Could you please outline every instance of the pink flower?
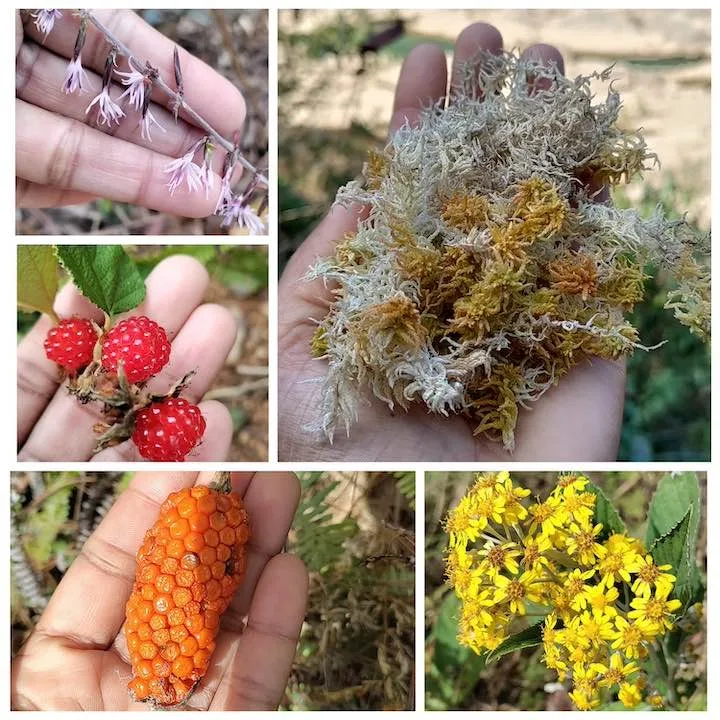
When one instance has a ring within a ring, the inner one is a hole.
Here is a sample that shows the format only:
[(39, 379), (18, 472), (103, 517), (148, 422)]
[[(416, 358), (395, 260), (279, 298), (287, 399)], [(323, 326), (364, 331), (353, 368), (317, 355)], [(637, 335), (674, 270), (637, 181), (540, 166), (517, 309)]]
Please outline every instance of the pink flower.
[(215, 214), (222, 214), (222, 209), (233, 200), (233, 196), (230, 181), (233, 171), (235, 165), (229, 165), (221, 181), (221, 190), (215, 210)]
[(137, 111), (141, 111), (144, 103), (145, 85), (146, 79), (145, 75), (131, 68), (130, 72), (115, 71), (116, 75), (121, 76), (121, 82), (128, 87), (118, 98), (118, 102), (122, 100), (125, 96), (129, 96), (129, 102)]
[(167, 132), (154, 117), (149, 109), (148, 109), (141, 122), (141, 137), (150, 142), (152, 141), (150, 131), (153, 124), (163, 132)]
[(225, 204), (220, 214), (224, 217), (223, 227), (230, 226), (235, 220), (241, 228), (246, 227), (251, 235), (261, 235), (266, 233), (266, 229), (263, 222), (247, 203), (247, 200), (243, 196), (238, 196), (233, 198)]
[(119, 124), (121, 119), (125, 114), (117, 104), (111, 99), (108, 90), (106, 86), (92, 101), (85, 111), (86, 115), (97, 102), (98, 106), (98, 119), (101, 124), (106, 124), (111, 127), (112, 122)]
[(62, 18), (62, 13), (60, 10), (52, 9), (40, 9), (30, 15), (35, 18), (34, 23), (37, 28), (46, 38), (53, 28), (56, 20)]
[(85, 83), (87, 82), (87, 75), (82, 67), (81, 54), (78, 54), (77, 58), (69, 62), (66, 73), (63, 85), (63, 91), (67, 94), (71, 94), (79, 90), (81, 94), (86, 91)]
[(193, 160), (197, 147), (195, 145), (190, 151), (180, 158), (176, 159), (167, 165), (164, 172), (172, 175), (167, 185), (171, 195), (185, 181), (190, 191), (197, 191), (203, 184), (202, 173), (201, 169)]

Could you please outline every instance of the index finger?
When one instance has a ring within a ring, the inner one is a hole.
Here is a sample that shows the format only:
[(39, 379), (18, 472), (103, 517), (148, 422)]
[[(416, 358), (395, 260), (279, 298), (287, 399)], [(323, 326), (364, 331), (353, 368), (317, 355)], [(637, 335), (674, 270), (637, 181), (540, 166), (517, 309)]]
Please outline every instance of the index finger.
[[(174, 89), (173, 49), (177, 46), (183, 76), (185, 100), (220, 134), (229, 137), (242, 126), (246, 113), (245, 101), (239, 90), (229, 81), (204, 62), (186, 51), (172, 40), (156, 30), (131, 10), (93, 10), (93, 14), (112, 34), (132, 51), (136, 59), (144, 66), (146, 60), (159, 70), (160, 76)], [(80, 24), (80, 16), (67, 10), (46, 38), (31, 22), (25, 21), (25, 33), (47, 48), (68, 58), (72, 55)], [(82, 57), (83, 65), (102, 74), (109, 49), (105, 36), (89, 22)], [(118, 56), (118, 70), (127, 71), (129, 66), (126, 58)], [(152, 100), (169, 106), (169, 100), (158, 93)], [(193, 123), (187, 115), (181, 111), (180, 116)]]

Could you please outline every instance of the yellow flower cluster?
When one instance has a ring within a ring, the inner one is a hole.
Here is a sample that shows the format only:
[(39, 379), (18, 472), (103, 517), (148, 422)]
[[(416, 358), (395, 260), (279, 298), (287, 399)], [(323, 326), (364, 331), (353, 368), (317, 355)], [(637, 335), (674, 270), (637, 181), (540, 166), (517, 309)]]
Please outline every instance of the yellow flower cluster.
[(676, 582), (669, 565), (657, 566), (641, 541), (623, 534), (604, 535), (602, 525), (594, 522), (596, 495), (588, 489), (588, 479), (581, 475), (561, 475), (547, 500), (534, 502), (528, 499), (530, 491), (513, 484), (508, 472), (480, 474), (472, 487), (449, 514), (445, 525), (450, 538), (446, 574), (462, 603), (458, 640), (478, 653), (494, 650), (519, 628), (516, 621), (524, 616), (545, 617), (542, 632), (545, 665), (557, 672), (560, 681), (572, 681), (571, 699), (580, 710), (598, 707), (603, 688), (614, 693), (627, 708), (640, 703), (646, 683), (637, 663), (646, 657), (655, 640), (672, 627), (675, 612), (682, 605), (678, 599), (669, 599)]

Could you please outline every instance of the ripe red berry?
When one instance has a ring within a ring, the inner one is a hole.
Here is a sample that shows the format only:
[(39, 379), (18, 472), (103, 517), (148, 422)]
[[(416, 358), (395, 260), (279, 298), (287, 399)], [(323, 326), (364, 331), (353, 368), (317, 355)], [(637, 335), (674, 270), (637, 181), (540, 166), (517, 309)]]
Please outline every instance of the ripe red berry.
[(44, 342), (44, 346), (47, 358), (70, 372), (75, 372), (89, 365), (93, 358), (93, 350), (98, 338), (97, 334), (91, 322), (85, 319), (75, 317), (62, 320), (48, 331)]
[(107, 333), (102, 345), (102, 365), (107, 371), (117, 372), (119, 362), (123, 363), (125, 375), (130, 383), (142, 383), (158, 373), (168, 362), (170, 355), (170, 344), (163, 328), (145, 316), (137, 316), (121, 321)]
[(153, 461), (168, 462), (182, 462), (187, 454), (201, 441), (207, 424), (199, 408), (182, 398), (169, 398), (161, 402), (154, 403), (138, 412), (135, 421), (135, 427), (132, 438), (143, 458)]

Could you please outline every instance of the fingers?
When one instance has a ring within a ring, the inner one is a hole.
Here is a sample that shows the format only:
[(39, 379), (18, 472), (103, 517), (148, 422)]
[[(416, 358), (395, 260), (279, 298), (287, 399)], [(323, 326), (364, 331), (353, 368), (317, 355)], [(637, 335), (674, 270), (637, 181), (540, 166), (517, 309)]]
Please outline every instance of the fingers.
[(136, 554), (146, 532), (157, 520), (160, 505), (171, 492), (194, 485), (197, 473), (137, 473), (131, 482), (128, 490), (119, 497), (96, 530), (85, 543), (80, 554), (73, 563), (55, 592), (37, 627), (38, 631), (46, 634), (65, 637), (74, 645), (87, 648), (106, 648), (111, 645), (124, 620), (126, 601), (131, 591), (136, 569)]
[(206, 217), (214, 212), (220, 188), (220, 178), (211, 171), (211, 189), (207, 198), (202, 191), (191, 192), (184, 183), (171, 195), (167, 187), (169, 176), (165, 169), (174, 158), (111, 136), (77, 121), (63, 117), (16, 99), (16, 174), (25, 180), (44, 185), (56, 186), (187, 217)]
[(559, 453), (565, 461), (613, 461), (617, 459), (620, 431), (622, 423), (625, 383), (625, 363), (621, 361), (608, 361), (594, 358), (592, 362), (576, 366), (558, 385), (550, 390), (528, 411), (521, 413), (516, 432), (518, 443), (511, 459), (515, 461), (544, 461), (557, 460)]
[(247, 569), (245, 578), (233, 601), (224, 626), (233, 631), (237, 631), (241, 623), (241, 619), (247, 612), (255, 592), (256, 584), (268, 560), (282, 551), (300, 498), (300, 484), (294, 473), (280, 472), (261, 472), (254, 474), (244, 495), (244, 499), (251, 521), (252, 534), (248, 548)]
[[(178, 157), (184, 154), (192, 144), (204, 134), (201, 130), (181, 120), (176, 123), (171, 112), (151, 102), (150, 110), (165, 132), (152, 126), (152, 141), (144, 138), (140, 130), (141, 115), (124, 100), (120, 106), (126, 114), (119, 124), (111, 127), (97, 125), (95, 111), (86, 112), (89, 104), (102, 87), (101, 77), (92, 71), (88, 71), (89, 92), (82, 94), (65, 94), (62, 89), (67, 61), (42, 48), (33, 42), (28, 41), (23, 44), (16, 63), (16, 97), (26, 102), (54, 113), (95, 127), (104, 134), (131, 142), (137, 145), (171, 157)], [(126, 87), (113, 84), (110, 89), (110, 97), (116, 102)], [(213, 153), (212, 168), (221, 173), (223, 158), (221, 153)]]
[(249, 613), (247, 626), (236, 646), (234, 656), (209, 710), (276, 710), (282, 698), (294, 658), (307, 603), (308, 583), (307, 572), (301, 560), (291, 555), (279, 555), (269, 561), (259, 580)]
[[(246, 112), (245, 103), (241, 94), (231, 83), (206, 64), (177, 45), (183, 75), (185, 99), (213, 127), (224, 136), (229, 137), (243, 125)], [(146, 60), (159, 70), (161, 76), (171, 88), (175, 87), (173, 64), (173, 50), (176, 45), (174, 41), (161, 34), (130, 10), (94, 10), (93, 14), (122, 42), (133, 52), (140, 65), (144, 66)], [(79, 26), (79, 17), (68, 11), (56, 25), (45, 41), (32, 22), (25, 22), (25, 34), (55, 53), (66, 58), (71, 58)], [(82, 52), (83, 66), (102, 75), (109, 47), (101, 33), (89, 23), (85, 46)], [(129, 70), (125, 57), (118, 57), (118, 69), (123, 72)], [(155, 101), (170, 105), (158, 91)]]
[(403, 63), (396, 89), (390, 127), (390, 135), (406, 123), (416, 125), (423, 109), (440, 101), (445, 95), (447, 88), (447, 70), (445, 53), (437, 45), (423, 44), (414, 48)]
[[(555, 67), (559, 74), (564, 74), (564, 60), (562, 55), (556, 47), (545, 44), (537, 44), (529, 47), (521, 54), (521, 61), (531, 61), (548, 68)], [(551, 89), (553, 81), (549, 78), (531, 78), (527, 80), (531, 94), (540, 91), (546, 91)]]
[[(93, 425), (101, 419), (98, 410), (93, 404), (81, 405), (75, 397), (69, 395), (64, 387), (60, 387), (55, 393), (32, 430), (18, 456), (19, 460), (88, 460), (95, 443)], [(202, 300), (209, 281), (206, 270), (199, 262), (186, 256), (172, 256), (158, 264), (146, 280), (146, 300), (132, 313), (146, 315), (164, 327), (171, 339), (176, 335)], [(20, 373), (24, 373), (23, 387), (29, 386), (29, 381), (40, 372), (49, 373), (42, 346), (43, 326), (37, 332), (31, 331), (31, 339), (18, 360)], [(27, 413), (27, 418), (36, 415), (41, 400), (36, 398), (32, 411)], [(47, 394), (49, 390), (48, 375), (39, 389)], [(28, 420), (24, 419), (23, 429), (27, 430)], [(23, 362), (30, 366), (28, 373)]]
[(503, 39), (501, 33), (492, 25), (480, 22), (472, 24), (464, 29), (457, 38), (455, 45), (451, 75), (451, 96), (457, 93), (460, 88), (465, 87), (467, 83), (473, 84), (473, 78), (466, 77), (467, 73), (473, 69), (468, 65), (478, 58), (479, 52), (486, 51), (493, 54), (500, 54), (503, 50)]
[(85, 203), (95, 199), (95, 195), (31, 182), (16, 177), (16, 208), (47, 208), (73, 205)]

